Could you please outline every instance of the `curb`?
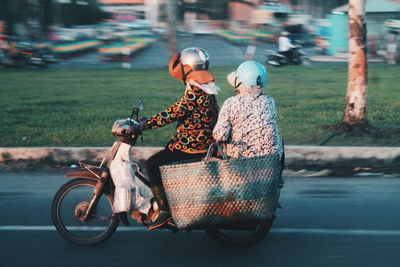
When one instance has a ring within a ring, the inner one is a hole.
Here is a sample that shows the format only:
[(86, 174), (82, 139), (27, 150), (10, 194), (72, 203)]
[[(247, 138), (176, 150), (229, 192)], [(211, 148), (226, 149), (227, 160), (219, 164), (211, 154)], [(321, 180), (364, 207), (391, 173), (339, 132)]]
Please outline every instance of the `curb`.
[[(400, 165), (400, 147), (360, 147), (356, 146), (352, 147), (336, 146), (285, 146), (286, 162), (286, 166), (295, 168), (316, 167), (320, 168), (339, 167), (348, 167), (365, 166), (377, 168), (393, 168), (398, 169)], [(93, 162), (100, 162), (104, 156), (108, 153), (109, 147), (21, 147), (17, 148), (0, 148), (0, 165), (34, 165), (38, 164), (45, 165), (66, 165), (75, 164), (80, 161)], [(149, 156), (164, 148), (160, 147), (132, 147), (132, 156), (135, 160), (140, 161), (146, 160)]]
[[(348, 63), (348, 56), (346, 55), (330, 56), (318, 55), (316, 56), (311, 56), (310, 59), (311, 61), (316, 62), (323, 62), (330, 63), (328, 62), (344, 63)], [(385, 63), (386, 61), (385, 59), (378, 57), (370, 57), (366, 60), (370, 63)]]

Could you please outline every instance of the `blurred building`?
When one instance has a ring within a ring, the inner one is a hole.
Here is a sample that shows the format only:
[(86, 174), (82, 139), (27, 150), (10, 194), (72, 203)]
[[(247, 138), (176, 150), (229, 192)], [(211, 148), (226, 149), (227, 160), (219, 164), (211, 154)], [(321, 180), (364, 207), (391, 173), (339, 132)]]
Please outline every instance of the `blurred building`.
[[(253, 18), (255, 10), (268, 10), (274, 13), (275, 17), (282, 19), (286, 18), (289, 13), (296, 13), (307, 14), (314, 18), (323, 18), (330, 13), (332, 9), (348, 3), (348, 0), (248, 0), (170, 0), (176, 2), (176, 12), (179, 21), (204, 20), (216, 20), (225, 21), (229, 20), (240, 21), (248, 21)], [(153, 26), (159, 26), (160, 22), (165, 22), (167, 18), (167, 12), (168, 0), (97, 0), (103, 10), (116, 14), (127, 14), (141, 18), (150, 20)]]
[(285, 17), (287, 13), (296, 13), (307, 14), (316, 19), (319, 18), (323, 18), (330, 13), (332, 9), (345, 4), (348, 3), (348, 0), (328, 0), (330, 1), (322, 0), (265, 0), (261, 1), (257, 0), (250, 0), (246, 1), (229, 1), (231, 2), (229, 6), (230, 10), (231, 19), (250, 19), (253, 9), (258, 9), (261, 5), (263, 9), (268, 9), (273, 11), (278, 14), (277, 16), (281, 17)]
[(146, 16), (145, 12), (146, 14), (145, 0), (97, 0), (98, 3), (103, 10), (112, 14), (115, 19), (123, 19), (127, 20), (140, 19), (144, 19)]
[[(400, 1), (382, 0), (366, 0), (365, 8), (367, 27), (369, 35), (374, 35), (380, 38), (385, 31), (385, 22), (390, 19), (400, 19)], [(333, 14), (341, 15), (342, 14), (347, 15), (348, 11), (348, 6), (347, 4), (336, 8), (332, 10)]]
[(164, 26), (167, 19), (167, 8), (168, 0), (97, 0), (100, 6), (103, 10), (112, 14), (112, 18), (117, 21), (125, 21), (123, 22), (138, 20), (147, 20), (149, 24), (153, 27), (157, 27)]
[[(331, 10), (335, 8), (348, 3), (348, 0), (327, 0), (329, 1), (323, 0), (284, 0), (283, 2), (286, 4), (290, 5), (293, 11), (299, 13), (303, 13), (311, 15), (312, 17), (316, 19), (321, 18), (325, 18), (325, 16), (331, 12)], [(377, 0), (378, 2), (381, 0)]]
[(230, 19), (235, 20), (249, 20), (252, 18), (252, 14), (255, 9), (259, 9), (257, 7), (263, 3), (263, 1), (257, 0), (248, 0), (246, 1), (233, 1), (229, 3), (229, 14)]
[[(378, 50), (383, 50), (387, 42), (390, 30), (387, 26), (387, 22), (390, 20), (400, 20), (400, 1), (390, 0), (366, 0), (365, 8), (367, 33), (369, 41), (373, 41)], [(347, 41), (348, 23), (348, 4), (335, 8), (328, 17), (331, 23), (331, 31), (330, 36), (332, 48), (333, 50), (338, 52), (347, 51), (348, 39)]]

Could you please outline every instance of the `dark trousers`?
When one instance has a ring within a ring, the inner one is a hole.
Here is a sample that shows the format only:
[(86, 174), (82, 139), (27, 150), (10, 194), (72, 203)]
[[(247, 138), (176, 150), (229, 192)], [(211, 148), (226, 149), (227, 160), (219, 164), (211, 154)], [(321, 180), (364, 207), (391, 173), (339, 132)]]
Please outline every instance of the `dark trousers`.
[(146, 168), (150, 181), (151, 187), (158, 186), (162, 186), (161, 174), (159, 168), (160, 166), (175, 162), (191, 159), (199, 158), (199, 160), (207, 154), (203, 153), (194, 154), (186, 153), (179, 151), (172, 152), (168, 149), (165, 149), (151, 156), (146, 162)]

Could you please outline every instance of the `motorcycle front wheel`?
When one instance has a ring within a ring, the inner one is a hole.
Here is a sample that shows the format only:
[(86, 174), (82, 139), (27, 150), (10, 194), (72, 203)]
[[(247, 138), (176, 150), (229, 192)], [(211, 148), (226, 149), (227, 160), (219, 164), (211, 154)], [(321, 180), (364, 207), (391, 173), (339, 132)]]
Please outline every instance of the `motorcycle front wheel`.
[(90, 217), (85, 221), (82, 220), (82, 216), (88, 208), (89, 202), (94, 194), (94, 190), (96, 185), (96, 181), (82, 178), (77, 178), (66, 183), (59, 189), (54, 198), (52, 204), (52, 219), (54, 225), (61, 236), (70, 242), (76, 245), (96, 245), (108, 239), (115, 231), (119, 222), (118, 217), (113, 215), (112, 210), (113, 199), (111, 195), (102, 195), (94, 208)]
[(255, 245), (265, 238), (265, 237), (269, 232), (272, 226), (274, 218), (270, 220), (256, 226), (255, 229), (249, 230), (231, 230), (215, 229), (217, 228), (211, 229), (207, 229), (206, 232), (213, 240), (220, 244), (224, 246), (233, 247), (247, 247)]

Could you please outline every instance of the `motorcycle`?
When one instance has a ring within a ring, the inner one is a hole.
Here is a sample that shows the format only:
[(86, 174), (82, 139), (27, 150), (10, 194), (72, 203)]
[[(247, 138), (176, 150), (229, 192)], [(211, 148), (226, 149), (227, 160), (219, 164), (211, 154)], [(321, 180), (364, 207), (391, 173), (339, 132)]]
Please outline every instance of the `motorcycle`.
[(52, 64), (57, 63), (57, 60), (50, 48), (43, 48), (45, 49), (41, 49), (40, 51), (44, 61), (45, 62), (48, 64)]
[(312, 63), (310, 59), (302, 49), (301, 45), (294, 42), (295, 47), (293, 48), (292, 49), (292, 61), (289, 61), (287, 57), (283, 54), (277, 51), (271, 50), (266, 50), (266, 61), (265, 65), (268, 67), (279, 67), (290, 64), (299, 65), (311, 65)]
[(1, 64), (5, 67), (18, 68), (30, 66), (33, 66), (41, 68), (47, 68), (49, 63), (54, 63), (54, 57), (48, 53), (44, 53), (39, 49), (36, 48), (29, 44), (25, 43), (19, 43), (18, 50), (17, 54), (12, 56), (4, 54), (1, 60)]
[[(65, 177), (74, 179), (69, 181), (62, 186), (55, 195), (52, 204), (52, 221), (58, 232), (64, 239), (76, 245), (96, 245), (105, 241), (113, 235), (117, 228), (120, 220), (118, 215), (113, 210), (113, 206), (116, 189), (112, 176), (113, 172), (110, 170), (116, 155), (120, 149), (126, 150), (130, 155), (130, 148), (135, 144), (141, 133), (136, 133), (129, 136), (128, 149), (122, 147), (126, 145), (126, 138), (123, 144), (121, 140), (127, 136), (120, 137), (120, 140), (115, 142), (109, 151), (108, 155), (104, 158), (99, 166), (96, 166), (80, 162), (81, 168), (77, 170), (72, 170), (66, 173)], [(274, 218), (258, 224), (238, 229), (220, 229), (214, 228), (194, 230), (205, 230), (208, 235), (214, 240), (222, 245), (238, 247), (255, 245), (263, 239), (271, 229)], [(137, 101), (133, 109), (131, 117), (125, 120), (118, 120), (114, 123), (112, 132), (115, 133), (117, 128), (139, 123), (139, 113), (143, 108), (143, 102)], [(133, 160), (130, 157), (129, 168), (135, 179), (150, 191), (150, 182), (142, 170), (137, 161)], [(175, 233), (179, 231), (172, 221), (162, 227)], [(144, 225), (156, 219), (142, 215), (139, 221)], [(149, 202), (154, 211), (158, 211), (156, 202), (150, 200)], [(184, 229), (191, 232), (194, 229)]]

